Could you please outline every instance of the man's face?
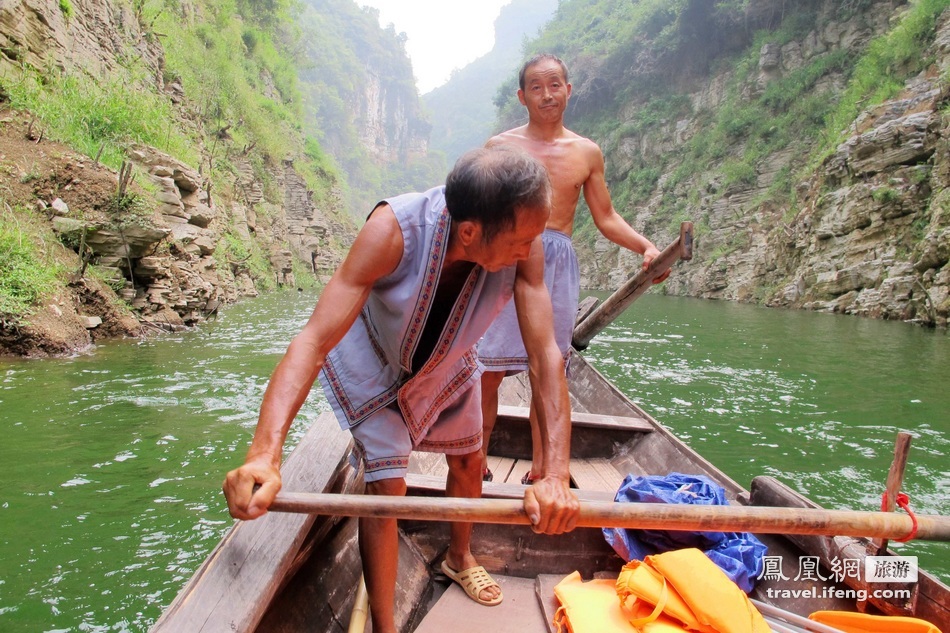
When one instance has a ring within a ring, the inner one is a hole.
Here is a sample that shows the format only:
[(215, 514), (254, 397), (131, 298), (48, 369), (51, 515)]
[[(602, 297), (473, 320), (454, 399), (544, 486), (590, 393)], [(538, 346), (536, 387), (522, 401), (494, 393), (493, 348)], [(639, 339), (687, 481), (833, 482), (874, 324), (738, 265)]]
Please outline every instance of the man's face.
[(528, 109), (529, 117), (544, 120), (556, 120), (562, 117), (571, 93), (571, 85), (566, 82), (561, 65), (554, 60), (544, 59), (526, 69), (525, 76), (525, 88), (518, 91), (519, 100)]
[(490, 242), (479, 241), (475, 249), (475, 262), (490, 272), (495, 272), (523, 260), (527, 259), (534, 241), (544, 230), (549, 214), (549, 209), (524, 209), (517, 210), (515, 226), (511, 229), (500, 232), (493, 237)]

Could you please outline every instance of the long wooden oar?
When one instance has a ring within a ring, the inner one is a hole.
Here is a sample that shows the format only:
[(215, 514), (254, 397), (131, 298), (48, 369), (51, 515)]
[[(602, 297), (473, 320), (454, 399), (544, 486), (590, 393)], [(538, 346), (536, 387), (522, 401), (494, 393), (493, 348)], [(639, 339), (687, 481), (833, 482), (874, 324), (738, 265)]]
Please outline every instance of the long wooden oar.
[(365, 577), (361, 575), (355, 598), (347, 631), (347, 633), (364, 633), (369, 614), (369, 601), (368, 592), (365, 583)]
[[(913, 532), (913, 520), (906, 514), (817, 509), (747, 506), (719, 506), (598, 502), (581, 502), (578, 527), (608, 527), (697, 531), (712, 531), (855, 536), (891, 538), (905, 538)], [(278, 494), (271, 511), (347, 516), (506, 524), (530, 524), (521, 500), (429, 497), (399, 497), (286, 492)], [(950, 541), (950, 517), (917, 514), (916, 540)]]
[(574, 328), (572, 344), (578, 350), (585, 349), (593, 337), (607, 326), (641, 295), (652, 286), (654, 280), (671, 268), (674, 263), (680, 259), (687, 260), (692, 259), (692, 222), (682, 222), (679, 238), (669, 245), (650, 265), (646, 270), (641, 270), (629, 279), (579, 324)]

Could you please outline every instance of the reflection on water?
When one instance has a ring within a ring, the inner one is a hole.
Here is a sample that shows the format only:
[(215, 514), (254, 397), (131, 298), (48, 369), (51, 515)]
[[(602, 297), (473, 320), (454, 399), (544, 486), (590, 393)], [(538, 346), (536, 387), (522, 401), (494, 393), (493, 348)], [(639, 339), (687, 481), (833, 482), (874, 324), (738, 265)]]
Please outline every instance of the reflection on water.
[[(288, 343), (308, 317), (316, 297), (292, 291), (234, 306), (198, 331), (143, 341), (126, 341), (100, 346), (93, 353), (66, 360), (0, 361), (0, 423), (5, 437), (0, 452), (8, 480), (0, 495), (0, 631), (146, 631), (231, 524), (219, 488), (225, 472), (241, 462), (252, 433), (266, 380)], [(945, 335), (904, 325), (689, 300), (647, 296), (591, 345), (588, 354), (607, 375), (700, 452), (745, 486), (755, 474), (774, 474), (829, 507), (867, 509), (878, 505), (898, 428), (915, 433), (904, 487), (918, 512), (949, 514), (950, 393), (950, 342)], [(948, 546), (925, 544), (901, 549), (921, 556), (921, 564), (950, 578)], [(326, 404), (316, 389), (293, 427), (291, 443)]]

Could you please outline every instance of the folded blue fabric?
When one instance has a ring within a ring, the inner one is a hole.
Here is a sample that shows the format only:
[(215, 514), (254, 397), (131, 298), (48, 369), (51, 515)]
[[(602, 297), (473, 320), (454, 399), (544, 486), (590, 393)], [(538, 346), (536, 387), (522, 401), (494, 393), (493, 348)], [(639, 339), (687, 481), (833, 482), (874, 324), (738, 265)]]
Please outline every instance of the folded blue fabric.
[[(642, 560), (647, 556), (677, 549), (692, 547), (700, 549), (746, 593), (752, 592), (756, 579), (763, 573), (766, 546), (750, 533), (720, 532), (701, 532), (602, 528), (606, 540), (625, 561)], [(615, 496), (616, 502), (665, 503), (708, 505), (728, 505), (723, 488), (705, 476), (672, 473), (666, 476), (626, 477)]]

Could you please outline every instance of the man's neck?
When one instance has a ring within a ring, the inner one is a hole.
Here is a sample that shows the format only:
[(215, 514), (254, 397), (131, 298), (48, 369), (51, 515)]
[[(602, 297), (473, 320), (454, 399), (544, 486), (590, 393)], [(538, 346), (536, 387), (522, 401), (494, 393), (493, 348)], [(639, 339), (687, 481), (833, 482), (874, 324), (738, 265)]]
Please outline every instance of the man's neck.
[(532, 140), (544, 142), (554, 142), (562, 137), (564, 130), (563, 121), (559, 121), (555, 123), (550, 123), (533, 121), (529, 121), (526, 128), (526, 136)]

